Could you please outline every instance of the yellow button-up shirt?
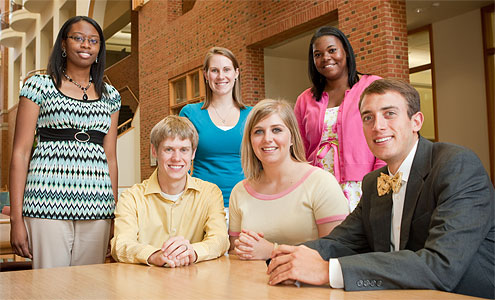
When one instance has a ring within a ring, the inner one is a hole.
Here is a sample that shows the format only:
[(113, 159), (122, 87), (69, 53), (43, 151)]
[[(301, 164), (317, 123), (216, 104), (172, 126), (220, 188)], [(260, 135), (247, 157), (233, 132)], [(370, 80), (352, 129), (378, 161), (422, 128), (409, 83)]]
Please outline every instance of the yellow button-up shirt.
[(114, 237), (111, 242), (112, 255), (117, 261), (129, 263), (141, 263), (146, 264), (149, 257), (155, 252), (170, 238), (176, 236), (182, 236), (190, 241), (197, 255), (197, 262), (216, 258), (224, 254), (228, 250), (229, 245), (222, 194), (219, 188), (214, 184), (187, 175), (186, 187), (180, 198), (175, 202), (166, 199), (162, 196), (157, 176), (157, 169), (148, 179), (135, 185), (122, 193), (116, 206), (115, 215)]

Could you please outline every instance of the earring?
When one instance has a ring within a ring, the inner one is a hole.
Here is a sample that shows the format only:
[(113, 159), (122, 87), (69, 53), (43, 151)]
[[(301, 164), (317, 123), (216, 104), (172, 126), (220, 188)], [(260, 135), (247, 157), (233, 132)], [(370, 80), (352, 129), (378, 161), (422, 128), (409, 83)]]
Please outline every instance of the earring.
[(62, 49), (62, 54), (60, 55), (64, 58), (68, 57), (67, 56), (66, 49), (64, 49), (66, 48)]
[(98, 57), (97, 55), (95, 62), (97, 65), (98, 63)]

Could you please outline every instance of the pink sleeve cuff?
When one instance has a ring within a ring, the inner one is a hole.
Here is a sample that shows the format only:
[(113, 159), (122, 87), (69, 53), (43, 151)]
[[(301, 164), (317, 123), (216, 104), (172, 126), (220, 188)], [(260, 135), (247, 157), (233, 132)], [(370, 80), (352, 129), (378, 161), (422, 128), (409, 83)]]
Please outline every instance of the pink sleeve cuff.
[(229, 230), (229, 236), (236, 236), (236, 237), (240, 235), (240, 232), (234, 232)]
[(316, 224), (323, 224), (338, 221), (342, 221), (349, 215), (347, 214), (342, 214), (340, 215), (336, 215), (323, 218), (316, 220)]

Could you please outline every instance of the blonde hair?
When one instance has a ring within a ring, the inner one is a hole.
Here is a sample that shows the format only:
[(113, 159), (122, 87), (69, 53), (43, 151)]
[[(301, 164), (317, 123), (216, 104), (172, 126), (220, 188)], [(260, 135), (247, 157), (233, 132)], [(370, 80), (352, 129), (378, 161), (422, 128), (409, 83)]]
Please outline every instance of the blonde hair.
[[(232, 63), (235, 70), (239, 70), (239, 64), (233, 53), (228, 49), (220, 47), (211, 47), (208, 51), (205, 57), (203, 68), (205, 75), (208, 71), (210, 58), (214, 55), (221, 55), (226, 57), (231, 60)], [(235, 105), (240, 109), (245, 109), (245, 106), (242, 100), (241, 93), (241, 78), (240, 73), (234, 83), (234, 86), (232, 91), (232, 95)], [(211, 88), (208, 83), (205, 77), (203, 75), (204, 84), (205, 82), (206, 95), (204, 103), (201, 109), (206, 109), (210, 106), (212, 99), (213, 94)]]
[(169, 138), (174, 138), (178, 137), (182, 140), (189, 139), (191, 142), (193, 152), (198, 144), (198, 134), (193, 124), (186, 117), (182, 117), (175, 115), (169, 115), (160, 121), (155, 125), (151, 131), (150, 136), (150, 140), (155, 149), (158, 150), (160, 143), (165, 140)]
[(291, 135), (292, 146), (290, 148), (290, 154), (292, 159), (297, 162), (306, 162), (304, 147), (295, 116), (292, 108), (286, 101), (282, 100), (264, 99), (254, 106), (247, 118), (244, 131), (241, 147), (241, 157), (242, 167), (246, 178), (249, 179), (258, 180), (262, 173), (263, 167), (261, 162), (255, 154), (251, 142), (251, 132), (258, 123), (264, 119), (275, 113), (277, 113), (289, 130)]

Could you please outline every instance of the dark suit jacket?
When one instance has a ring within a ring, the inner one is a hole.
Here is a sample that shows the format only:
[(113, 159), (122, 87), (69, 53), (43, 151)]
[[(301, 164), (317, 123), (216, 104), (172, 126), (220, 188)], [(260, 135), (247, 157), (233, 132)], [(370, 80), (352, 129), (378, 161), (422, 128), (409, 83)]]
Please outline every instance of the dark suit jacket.
[(495, 234), (495, 198), (494, 189), (479, 159), (472, 151), (455, 145), (444, 143), (433, 143), (421, 137), (419, 142), (408, 180), (401, 226), (400, 251), (390, 252), (391, 220), (392, 198), (391, 193), (380, 197), (377, 195), (376, 182), (380, 172), (388, 173), (386, 167), (373, 171), (364, 177), (362, 186), (363, 194), (359, 205), (346, 219), (327, 236), (315, 241), (304, 243), (309, 247), (317, 250), (324, 259), (338, 258), (342, 268), (345, 290), (402, 289), (434, 289), (476, 296), (493, 298), (495, 289), (495, 250), (494, 246)]

